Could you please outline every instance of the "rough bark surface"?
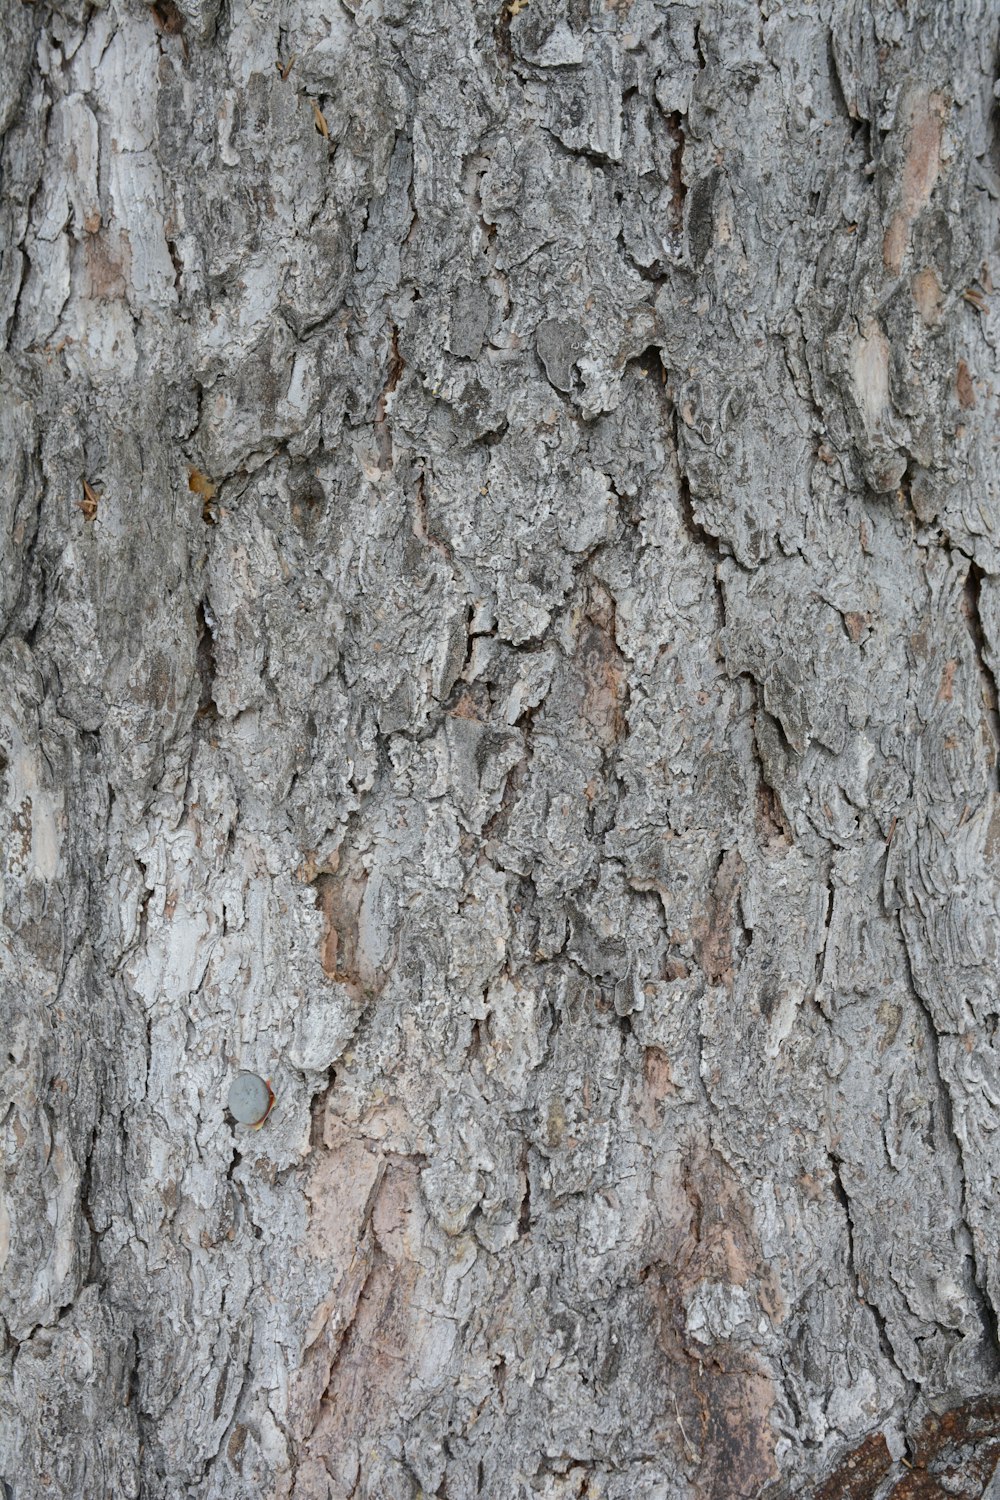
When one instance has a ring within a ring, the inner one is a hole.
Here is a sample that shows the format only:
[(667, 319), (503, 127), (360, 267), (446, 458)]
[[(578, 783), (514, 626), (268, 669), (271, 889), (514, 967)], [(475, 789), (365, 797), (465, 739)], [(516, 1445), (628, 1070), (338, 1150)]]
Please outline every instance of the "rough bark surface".
[[(1000, 496), (996, 270), (998, 13), (991, 0), (508, 0), (503, 8), (451, 0), (3, 0), (2, 45), (0, 722), (3, 883), (0, 1021), (0, 1489), (9, 1497), (721, 1500), (767, 1494), (849, 1499), (986, 1493), (999, 1455)], [(259, 1133), (226, 1117), (226, 1087), (239, 1067), (269, 1077), (278, 1102)]]

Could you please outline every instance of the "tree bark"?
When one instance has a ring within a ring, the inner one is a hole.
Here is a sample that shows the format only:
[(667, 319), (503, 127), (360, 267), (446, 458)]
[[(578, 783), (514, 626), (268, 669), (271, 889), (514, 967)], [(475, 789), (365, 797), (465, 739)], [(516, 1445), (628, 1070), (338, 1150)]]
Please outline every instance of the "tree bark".
[[(813, 1494), (832, 1500), (988, 1493), (999, 1451), (1000, 727), (1000, 492), (996, 272), (998, 11), (976, 0), (511, 1), (495, 6), (391, 0), (6, 0), (2, 36), (3, 567), (0, 571), (3, 921), (0, 949), (0, 1472), (7, 1497), (707, 1500)], [(269, 1080), (276, 1104), (259, 1131), (227, 1114), (227, 1088), (241, 1068)]]

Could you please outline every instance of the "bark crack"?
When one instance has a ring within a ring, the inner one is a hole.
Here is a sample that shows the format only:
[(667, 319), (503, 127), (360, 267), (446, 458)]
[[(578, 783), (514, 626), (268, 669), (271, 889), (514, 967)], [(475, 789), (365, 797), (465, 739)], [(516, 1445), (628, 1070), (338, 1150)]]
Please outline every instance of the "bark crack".
[(971, 1293), (977, 1307), (994, 1371), (1000, 1371), (1000, 1321), (997, 1308), (989, 1296), (986, 1268), (980, 1264), (975, 1237), (969, 1221), (969, 1192), (963, 1145), (955, 1124), (953, 1099), (950, 1088), (942, 1076), (940, 1065), (940, 1037), (930, 1006), (918, 987), (914, 973), (905, 929), (897, 913), (900, 942), (908, 986), (922, 1017), (928, 1041), (929, 1068), (941, 1110), (945, 1133), (952, 1144), (959, 1181), (959, 1216), (961, 1248), (972, 1266)]
[(841, 1172), (842, 1161), (828, 1148), (827, 1155), (832, 1171), (834, 1194), (844, 1213), (848, 1246), (848, 1266), (855, 1285), (858, 1298), (865, 1303), (871, 1314), (876, 1328), (880, 1347), (884, 1356), (892, 1366), (911, 1387), (913, 1383), (903, 1376), (882, 1311), (869, 1294), (869, 1290), (858, 1269), (855, 1251), (855, 1229), (850, 1197), (844, 1184)]
[(994, 747), (994, 774), (1000, 784), (1000, 767), (997, 762), (1000, 751), (1000, 698), (995, 675), (989, 659), (991, 653), (983, 625), (981, 610), (981, 595), (983, 572), (973, 560), (969, 565), (964, 588), (962, 613), (971, 639), (982, 686), (982, 700)]

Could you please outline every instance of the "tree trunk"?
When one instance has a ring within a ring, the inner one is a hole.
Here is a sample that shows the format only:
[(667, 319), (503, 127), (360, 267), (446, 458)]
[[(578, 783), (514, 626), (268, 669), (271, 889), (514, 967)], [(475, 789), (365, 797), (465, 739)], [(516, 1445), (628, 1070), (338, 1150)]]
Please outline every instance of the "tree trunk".
[[(982, 1496), (1000, 1454), (1000, 1031), (998, 308), (990, 280), (999, 193), (996, 7), (976, 0), (500, 1), (326, 0), (6, 0), (2, 13), (2, 590), (3, 939), (0, 948), (0, 1470), (8, 1497), (721, 1500), (755, 1496)], [(242, 1068), (269, 1080), (276, 1103), (258, 1131), (227, 1113), (229, 1083)]]

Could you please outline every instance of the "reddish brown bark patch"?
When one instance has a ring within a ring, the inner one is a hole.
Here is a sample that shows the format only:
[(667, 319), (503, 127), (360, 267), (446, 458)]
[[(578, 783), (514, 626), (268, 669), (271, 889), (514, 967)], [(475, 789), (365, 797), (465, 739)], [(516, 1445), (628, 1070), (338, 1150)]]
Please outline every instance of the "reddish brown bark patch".
[[(954, 1500), (980, 1500), (1000, 1464), (1000, 1398), (983, 1396), (941, 1414), (928, 1415), (912, 1439), (910, 1457), (895, 1467), (882, 1433), (872, 1434), (837, 1466), (825, 1481), (810, 1492), (811, 1500), (869, 1500), (896, 1469), (897, 1477), (887, 1495), (887, 1500), (942, 1500), (946, 1495)], [(801, 1490), (784, 1487), (766, 1492), (775, 1500), (801, 1496)]]
[(777, 1473), (773, 1453), (775, 1437), (771, 1419), (775, 1398), (773, 1384), (763, 1372), (747, 1367), (746, 1359), (725, 1348), (690, 1350), (685, 1341), (683, 1308), (676, 1283), (671, 1281), (666, 1266), (649, 1267), (643, 1277), (663, 1362), (662, 1377), (664, 1393), (663, 1423), (658, 1436), (672, 1447), (683, 1462), (696, 1494), (704, 1500), (753, 1500)]
[(88, 235), (84, 241), (84, 251), (87, 295), (96, 300), (116, 300), (125, 297), (128, 289), (131, 267), (131, 255), (129, 239), (125, 231), (116, 232), (109, 229)]
[(761, 1486), (773, 1477), (776, 1471), (773, 1455), (774, 1439), (770, 1418), (774, 1402), (774, 1387), (765, 1375), (743, 1370), (730, 1371), (714, 1370), (708, 1365), (700, 1382), (704, 1391), (707, 1408), (704, 1435), (705, 1462), (698, 1481), (707, 1500), (749, 1500), (759, 1494)]
[[(301, 1455), (303, 1462), (318, 1457), (332, 1474), (345, 1481), (360, 1457), (362, 1461), (378, 1433), (390, 1427), (393, 1411), (414, 1378), (425, 1339), (433, 1333), (433, 1318), (415, 1294), (421, 1274), (419, 1258), (423, 1215), (420, 1208), (419, 1168), (411, 1161), (396, 1161), (368, 1190), (369, 1203), (361, 1215), (370, 1221), (370, 1245), (366, 1255), (367, 1273), (351, 1304), (346, 1328), (341, 1310), (343, 1287), (335, 1282), (329, 1319), (340, 1327), (329, 1353), (326, 1384)], [(365, 1183), (360, 1177), (350, 1206), (355, 1225)], [(321, 1252), (323, 1243), (317, 1238), (310, 1247)]]
[(938, 700), (949, 702), (953, 700), (953, 691), (954, 679), (958, 664), (955, 659), (949, 659), (943, 666)]
[(300, 877), (312, 885), (323, 922), (320, 944), (320, 960), (325, 975), (342, 983), (358, 995), (371, 992), (375, 977), (361, 951), (359, 924), (368, 875), (358, 860), (349, 856), (342, 865), (336, 854), (319, 865), (314, 857), (308, 858), (300, 869)]
[(814, 1500), (868, 1500), (891, 1469), (893, 1461), (882, 1433), (871, 1434), (853, 1453), (844, 1460), (815, 1494)]
[(927, 327), (934, 327), (940, 322), (943, 297), (942, 290), (936, 274), (933, 268), (925, 267), (913, 276), (912, 289), (915, 303), (922, 320)]
[(912, 1470), (892, 1490), (890, 1500), (935, 1500), (944, 1494), (956, 1500), (979, 1500), (1000, 1463), (1000, 1397), (984, 1397), (966, 1403), (943, 1414), (928, 1416), (919, 1428), (912, 1445)]
[[(640, 1274), (659, 1355), (664, 1398), (658, 1439), (672, 1447), (698, 1500), (752, 1500), (776, 1477), (774, 1410), (776, 1398), (772, 1380), (745, 1345), (698, 1342), (688, 1333), (686, 1309), (692, 1292), (705, 1283), (720, 1282), (749, 1289), (766, 1315), (778, 1324), (784, 1315), (780, 1290), (764, 1256), (755, 1227), (753, 1206), (738, 1178), (707, 1144), (694, 1142), (687, 1156), (663, 1181), (657, 1208), (664, 1235), (655, 1259)], [(663, 1087), (666, 1059), (650, 1050), (649, 1069)]]
[(975, 407), (975, 395), (973, 381), (969, 368), (965, 360), (961, 359), (958, 363), (955, 382), (957, 398), (961, 407), (965, 410), (969, 410)]
[(895, 274), (900, 271), (909, 243), (910, 228), (917, 214), (929, 201), (941, 168), (942, 132), (945, 104), (941, 95), (933, 94), (911, 97), (904, 111), (903, 126), (907, 137), (903, 162), (899, 207), (892, 219), (884, 237), (883, 256), (885, 267)]

